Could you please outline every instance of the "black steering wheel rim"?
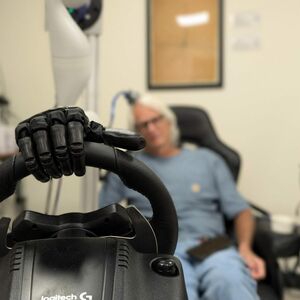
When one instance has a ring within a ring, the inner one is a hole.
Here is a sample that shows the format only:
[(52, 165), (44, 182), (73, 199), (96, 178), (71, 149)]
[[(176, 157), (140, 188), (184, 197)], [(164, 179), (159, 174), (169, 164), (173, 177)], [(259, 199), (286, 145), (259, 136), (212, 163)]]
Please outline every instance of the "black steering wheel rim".
[[(173, 254), (176, 247), (178, 235), (178, 224), (176, 212), (173, 202), (166, 188), (156, 174), (142, 162), (136, 159), (129, 154), (117, 149), (102, 144), (98, 144), (90, 142), (85, 142), (86, 161), (86, 165), (107, 170), (117, 174), (126, 186), (139, 192), (145, 196), (149, 201), (153, 210), (153, 214), (150, 223), (156, 235), (158, 244), (158, 249), (159, 253), (168, 254)], [(22, 155), (17, 155), (0, 165), (0, 201), (2, 201), (14, 192), (15, 185), (17, 181), (31, 174), (27, 171)]]

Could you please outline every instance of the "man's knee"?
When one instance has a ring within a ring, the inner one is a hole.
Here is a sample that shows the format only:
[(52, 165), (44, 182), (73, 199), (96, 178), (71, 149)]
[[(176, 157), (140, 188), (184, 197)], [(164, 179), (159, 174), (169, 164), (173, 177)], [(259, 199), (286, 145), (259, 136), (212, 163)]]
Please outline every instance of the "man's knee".
[(236, 288), (239, 284), (243, 284), (243, 275), (242, 277), (240, 273), (235, 272), (231, 270), (224, 271), (224, 270), (220, 268), (217, 268), (210, 270), (203, 276), (202, 281), (201, 279), (203, 285), (210, 286), (228, 287), (232, 285), (234, 285)]
[(242, 270), (238, 271), (234, 270), (226, 270), (219, 268), (208, 270), (201, 280), (200, 284), (200, 288), (201, 294), (208, 296), (203, 298), (204, 299), (256, 299), (256, 284), (254, 280), (246, 273)]

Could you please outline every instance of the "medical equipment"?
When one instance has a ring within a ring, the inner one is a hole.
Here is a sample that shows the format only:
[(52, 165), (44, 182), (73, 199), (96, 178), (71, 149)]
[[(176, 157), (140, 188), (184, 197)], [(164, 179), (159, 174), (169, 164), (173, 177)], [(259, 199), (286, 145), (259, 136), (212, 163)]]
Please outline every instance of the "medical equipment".
[[(70, 213), (58, 216), (52, 216), (26, 211), (14, 221), (11, 233), (7, 234), (10, 219), (5, 218), (0, 219), (0, 291), (2, 300), (40, 300), (83, 299), (87, 300), (108, 299), (183, 300), (187, 299), (180, 260), (173, 256), (177, 241), (178, 226), (175, 208), (168, 192), (159, 179), (150, 169), (127, 153), (112, 148), (102, 144), (86, 143), (86, 163), (90, 166), (107, 169), (118, 174), (127, 185), (145, 195), (150, 201), (153, 211), (153, 218), (148, 222), (135, 207), (122, 208), (118, 205), (112, 205), (91, 213)], [(16, 182), (29, 175), (21, 155), (8, 160), (0, 166), (0, 202), (13, 193)]]
[[(94, 114), (98, 114), (98, 84), (99, 80), (98, 76), (99, 62), (99, 36), (101, 33), (101, 22), (102, 0), (46, 0), (45, 11), (46, 25), (46, 29), (49, 33), (53, 73), (55, 88), (56, 107), (74, 105), (85, 89), (85, 107), (86, 111), (90, 111)], [(82, 182), (81, 197), (85, 201), (82, 201), (82, 210), (87, 211), (95, 209), (98, 205), (97, 200), (98, 189), (97, 182), (98, 174), (96, 169), (89, 169)], [(58, 190), (55, 202), (57, 204), (60, 193), (61, 181), (58, 186)], [(50, 198), (47, 197), (46, 213), (50, 205)], [(51, 193), (52, 185), (50, 183), (48, 194), (50, 197)], [(54, 208), (58, 206), (55, 203)]]
[[(74, 1), (46, 0), (45, 14), (46, 18), (46, 29), (49, 33), (52, 61), (52, 65), (54, 77), (56, 96), (56, 104), (59, 106), (74, 105), (90, 80), (97, 80), (97, 78), (90, 78), (93, 74), (93, 68), (99, 67), (93, 63), (97, 58), (98, 54), (93, 48), (97, 44), (92, 42), (95, 37), (96, 41), (100, 33), (100, 20), (102, 1)], [(80, 14), (81, 18), (77, 16), (76, 12), (85, 10)], [(82, 24), (83, 30), (80, 28), (79, 24)], [(80, 22), (77, 25), (76, 21)], [(97, 12), (93, 14), (90, 12)]]

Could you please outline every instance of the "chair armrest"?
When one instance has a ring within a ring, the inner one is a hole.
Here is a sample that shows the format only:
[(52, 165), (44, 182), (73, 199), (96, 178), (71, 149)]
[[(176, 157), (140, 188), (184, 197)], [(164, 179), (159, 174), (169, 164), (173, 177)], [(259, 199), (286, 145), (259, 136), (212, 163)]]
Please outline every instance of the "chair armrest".
[(261, 257), (265, 261), (266, 269), (266, 278), (262, 282), (272, 286), (272, 287), (280, 299), (284, 298), (283, 297), (283, 277), (281, 272), (276, 258), (274, 245), (273, 238), (273, 233), (270, 227), (270, 222), (269, 217), (265, 216), (257, 219), (257, 223), (256, 230), (254, 235), (253, 244), (253, 249), (255, 253)]

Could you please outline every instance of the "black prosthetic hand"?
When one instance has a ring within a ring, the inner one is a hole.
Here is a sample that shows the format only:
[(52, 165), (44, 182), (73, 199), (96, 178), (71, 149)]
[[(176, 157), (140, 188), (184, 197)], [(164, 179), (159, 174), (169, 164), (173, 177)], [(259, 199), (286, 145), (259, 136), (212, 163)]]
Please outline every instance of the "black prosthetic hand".
[(84, 141), (88, 141), (106, 144), (132, 150), (137, 150), (141, 149), (145, 146), (145, 142), (143, 138), (135, 133), (112, 130), (107, 130), (100, 124), (89, 120), (82, 109), (77, 107), (68, 107), (49, 110), (33, 116), (18, 124), (15, 131), (16, 141), (23, 156), (27, 168), (39, 181), (46, 182), (53, 178), (59, 178), (63, 175), (70, 175), (74, 173), (78, 176), (83, 176), (85, 173), (85, 160)]

